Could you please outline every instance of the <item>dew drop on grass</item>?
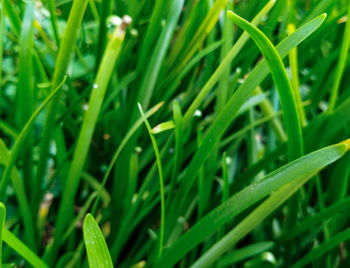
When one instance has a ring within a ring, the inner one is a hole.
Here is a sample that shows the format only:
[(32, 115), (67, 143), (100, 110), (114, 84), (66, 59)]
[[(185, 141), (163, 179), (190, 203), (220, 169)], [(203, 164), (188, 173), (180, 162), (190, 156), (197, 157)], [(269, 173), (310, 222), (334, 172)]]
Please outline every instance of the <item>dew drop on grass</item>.
[(98, 84), (94, 83), (92, 87), (95, 89), (98, 88)]
[(194, 116), (195, 117), (201, 117), (202, 116), (202, 112), (198, 109), (196, 111), (195, 109)]
[(86, 103), (82, 105), (84, 106), (81, 108), (85, 111), (89, 110), (88, 109), (88, 104)]

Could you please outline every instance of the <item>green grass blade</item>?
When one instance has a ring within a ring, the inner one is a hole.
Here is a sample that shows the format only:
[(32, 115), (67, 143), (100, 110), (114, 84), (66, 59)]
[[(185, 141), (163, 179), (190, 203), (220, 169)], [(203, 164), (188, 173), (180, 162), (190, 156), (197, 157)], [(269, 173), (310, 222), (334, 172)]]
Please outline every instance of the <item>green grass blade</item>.
[[(51, 91), (54, 91), (61, 82), (66, 74), (72, 55), (74, 51), (78, 34), (78, 30), (82, 22), (88, 1), (89, 0), (75, 0), (71, 9), (66, 26), (60, 48), (59, 50), (51, 84)], [(41, 186), (46, 170), (50, 144), (55, 127), (56, 121), (56, 114), (59, 104), (59, 94), (49, 106), (47, 110), (43, 128), (43, 138), (40, 145), (40, 157), (36, 177), (35, 185)], [(40, 194), (35, 192), (33, 194), (34, 198)]]
[(173, 193), (175, 188), (176, 182), (179, 172), (183, 154), (183, 116), (181, 111), (181, 107), (176, 99), (173, 104), (173, 115), (175, 123), (175, 146), (174, 161), (172, 169), (170, 186), (169, 195), (167, 199), (167, 208), (170, 203), (173, 196), (172, 192)]
[[(237, 115), (240, 108), (254, 90), (263, 80), (267, 75), (269, 71), (266, 61), (262, 60), (250, 74), (245, 81), (230, 98), (216, 119), (210, 127), (206, 135), (202, 144), (196, 152), (187, 168), (186, 172), (183, 179), (184, 183), (180, 187), (177, 202), (173, 202), (176, 204), (176, 210), (181, 210), (184, 200), (191, 188), (195, 181), (195, 179), (200, 167), (208, 157), (230, 124)], [(280, 54), (281, 58), (283, 58), (287, 55), (289, 51), (303, 41), (319, 27), (323, 22), (325, 18), (325, 15), (321, 15), (303, 26), (285, 39), (277, 46), (277, 50)], [(169, 213), (171, 216), (176, 217), (175, 213)]]
[(218, 261), (218, 267), (226, 267), (240, 261), (250, 257), (252, 257), (258, 254), (270, 249), (274, 246), (274, 242), (258, 242), (260, 243), (251, 244), (247, 246), (242, 248), (236, 249), (232, 252), (225, 255)]
[(0, 203), (0, 268), (3, 264), (2, 252), (3, 244), (3, 235), (5, 227), (6, 215), (6, 209), (5, 205), (1, 202)]
[(60, 44), (60, 40), (57, 23), (56, 7), (55, 2), (54, 0), (48, 0), (47, 3), (50, 14), (50, 19), (51, 25), (53, 32), (56, 44), (56, 45), (59, 49)]
[(40, 113), (46, 106), (46, 105), (58, 95), (64, 82), (65, 82), (65, 77), (57, 87), (34, 112), (29, 119), (16, 140), (15, 144), (11, 150), (11, 153), (9, 158), (8, 163), (3, 173), (2, 178), (0, 184), (0, 200), (5, 200), (5, 194), (6, 188), (9, 182), (11, 173), (14, 166), (17, 160), (19, 154), (22, 148), (22, 145), (34, 124), (35, 120)]
[(105, 241), (102, 233), (95, 220), (91, 214), (88, 214), (85, 218), (83, 227), (84, 239), (90, 267), (113, 268), (113, 264), (109, 253), (107, 245)]
[(314, 249), (313, 249), (293, 265), (292, 264), (291, 268), (300, 268), (304, 267), (315, 260), (334, 248), (338, 246), (341, 242), (346, 241), (350, 239), (350, 228), (349, 228), (344, 231), (337, 234), (332, 237), (325, 242)]
[(141, 104), (138, 104), (140, 112), (148, 131), (149, 135), (151, 139), (154, 150), (156, 157), (157, 164), (159, 175), (160, 192), (161, 204), (160, 228), (159, 235), (158, 256), (161, 256), (163, 249), (164, 233), (165, 211), (165, 206), (164, 187), (164, 183), (162, 165), (158, 146), (156, 140), (153, 136), (151, 127), (142, 109)]
[[(303, 109), (300, 93), (299, 71), (298, 62), (298, 51), (297, 47), (293, 49), (292, 49), (290, 53), (289, 54), (289, 63), (291, 71), (291, 75), (293, 92), (295, 97), (298, 113), (302, 126), (306, 126), (306, 120), (304, 108)], [(288, 26), (288, 35), (292, 34), (295, 30), (295, 26), (293, 23), (289, 23)]]
[(44, 262), (32, 251), (18, 238), (12, 233), (8, 230), (4, 228), (3, 237), (3, 241), (10, 247), (14, 250), (21, 256), (29, 263), (34, 267), (39, 268), (48, 268), (49, 266)]
[[(238, 55), (239, 51), (243, 48), (244, 44), (248, 41), (249, 37), (248, 33), (243, 33), (240, 38), (239, 38), (215, 71), (196, 97), (186, 112), (184, 116), (184, 125), (188, 125), (194, 113), (199, 107), (215, 85), (218, 82), (222, 75), (231, 63), (234, 58)], [(252, 22), (252, 23), (256, 24), (260, 23), (263, 19), (268, 13), (274, 5), (275, 1), (269, 1), (265, 6), (255, 17)]]
[[(25, 189), (24, 183), (18, 170), (14, 166), (11, 176), (12, 185), (16, 195), (18, 201), (20, 213), (23, 220), (25, 232), (25, 237), (28, 243), (32, 249), (36, 249), (37, 247), (35, 236), (36, 233), (35, 230), (32, 212), (30, 208), (29, 203)], [(10, 157), (10, 153), (5, 144), (1, 139), (0, 142), (0, 165), (7, 166)]]
[[(92, 211), (92, 214), (94, 214), (97, 208), (100, 196), (101, 196), (103, 188), (106, 184), (110, 174), (123, 149), (127, 144), (138, 129), (143, 123), (143, 118), (139, 118), (125, 135), (118, 148), (113, 156), (111, 161), (106, 172), (105, 172), (101, 185), (101, 189), (99, 190), (99, 194), (94, 203)], [(145, 117), (148, 118), (158, 111), (164, 103), (159, 103), (153, 107), (148, 111), (145, 113)]]
[[(203, 267), (207, 267), (217, 260), (221, 255), (232, 247), (242, 238), (249, 233), (290, 197), (304, 184), (311, 178), (321, 170), (317, 169), (313, 172), (305, 172), (305, 168), (299, 169), (300, 175), (294, 177), (292, 181), (284, 185), (274, 192), (260, 205), (255, 209), (227, 234), (220, 241), (215, 244), (192, 265), (193, 268)], [(344, 155), (350, 148), (350, 139), (334, 146), (333, 148), (337, 150), (332, 161), (335, 161)]]
[[(98, 117), (111, 75), (113, 73), (115, 64), (121, 50), (124, 39), (126, 27), (130, 23), (129, 18), (125, 18), (121, 25), (117, 28), (108, 44), (104, 55), (92, 90), (87, 112), (86, 112), (77, 142), (67, 180), (64, 189), (58, 216), (56, 223), (55, 243), (58, 244), (64, 230), (72, 217), (74, 200), (79, 184), (83, 170), (85, 161), (88, 155), (89, 146), (86, 146), (91, 143), (91, 141)], [(53, 249), (53, 254), (55, 254), (55, 246)]]
[[(33, 112), (34, 108), (34, 96), (33, 69), (34, 29), (34, 19), (35, 5), (34, 1), (30, 1), (26, 6), (20, 37), (19, 67), (18, 94), (17, 92), (18, 107), (20, 107), (16, 113), (18, 116), (18, 125), (23, 128)], [(33, 153), (32, 149), (33, 137), (33, 132), (28, 134), (28, 136), (23, 143), (23, 176), (27, 186), (27, 189), (37, 187), (32, 181)]]
[(303, 154), (303, 143), (301, 126), (298, 115), (295, 98), (292, 87), (280, 56), (271, 42), (261, 31), (252, 24), (230, 11), (226, 13), (232, 21), (240, 27), (247, 31), (255, 42), (266, 59), (268, 64), (279, 95), (284, 116), (285, 126), (287, 134), (287, 148), (289, 161), (295, 159)]
[(348, 0), (348, 6), (347, 19), (348, 17), (346, 24), (342, 43), (339, 57), (337, 66), (334, 80), (330, 94), (330, 97), (328, 111), (332, 112), (336, 104), (336, 102), (338, 98), (338, 94), (340, 85), (345, 68), (350, 44), (350, 3)]
[(346, 213), (344, 212), (350, 209), (350, 197), (347, 197), (342, 200), (337, 202), (330, 206), (325, 208), (320, 212), (307, 218), (301, 222), (296, 225), (293, 229), (286, 233), (277, 240), (277, 244), (283, 243), (289, 240), (293, 239), (297, 236), (308, 230), (308, 229), (315, 228), (315, 226), (319, 226), (319, 224), (329, 218), (333, 217), (338, 213)]
[(166, 26), (163, 28), (158, 40), (153, 51), (150, 61), (143, 77), (142, 83), (140, 87), (140, 94), (137, 100), (141, 102), (144, 108), (148, 108), (153, 91), (157, 80), (161, 65), (163, 61), (172, 36), (176, 26), (176, 24), (179, 19), (184, 4), (184, 0), (180, 0), (172, 2), (167, 20)]
[(167, 264), (171, 265), (176, 263), (183, 256), (207, 237), (215, 232), (221, 226), (247, 208), (263, 198), (272, 192), (296, 179), (303, 178), (314, 174), (326, 166), (340, 158), (346, 151), (349, 147), (344, 143), (340, 143), (314, 152), (306, 155), (282, 167), (267, 175), (261, 180), (252, 184), (231, 197), (224, 203), (209, 213), (198, 222), (186, 233), (173, 244), (170, 248), (165, 250), (161, 258), (155, 267), (162, 267)]

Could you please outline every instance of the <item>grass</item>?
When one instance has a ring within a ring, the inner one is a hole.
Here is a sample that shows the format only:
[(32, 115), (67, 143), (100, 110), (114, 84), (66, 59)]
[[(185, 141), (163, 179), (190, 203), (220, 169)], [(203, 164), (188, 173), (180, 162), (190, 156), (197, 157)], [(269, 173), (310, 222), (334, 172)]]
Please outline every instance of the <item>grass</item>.
[(227, 0), (135, 1), (110, 0), (22, 1), (1, 0), (0, 9), (0, 267), (7, 267), (256, 267), (348, 267), (350, 263), (349, 207), (350, 145), (349, 135), (350, 109), (349, 68), (350, 0), (295, 1), (237, 1)]

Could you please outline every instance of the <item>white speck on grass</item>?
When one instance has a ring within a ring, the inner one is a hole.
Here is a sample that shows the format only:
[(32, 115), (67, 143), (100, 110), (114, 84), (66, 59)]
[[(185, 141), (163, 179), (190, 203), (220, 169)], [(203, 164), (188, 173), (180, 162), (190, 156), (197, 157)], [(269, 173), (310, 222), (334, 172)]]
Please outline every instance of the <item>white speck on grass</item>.
[(88, 104), (86, 103), (82, 105), (84, 106), (81, 108), (85, 111), (89, 110), (88, 109)]
[(201, 117), (202, 116), (202, 112), (198, 109), (196, 111), (195, 109), (194, 116), (195, 117)]
[(98, 84), (96, 83), (94, 83), (92, 87), (95, 89), (98, 88)]

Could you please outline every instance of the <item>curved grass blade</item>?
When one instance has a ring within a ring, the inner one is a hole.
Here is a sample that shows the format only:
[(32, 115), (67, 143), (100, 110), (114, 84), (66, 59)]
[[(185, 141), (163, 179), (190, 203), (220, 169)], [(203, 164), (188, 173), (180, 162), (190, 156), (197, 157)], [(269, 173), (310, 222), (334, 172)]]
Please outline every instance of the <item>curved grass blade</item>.
[(299, 119), (295, 98), (292, 87), (282, 61), (276, 49), (271, 42), (257, 27), (230, 11), (226, 13), (232, 21), (240, 27), (247, 31), (259, 48), (266, 59), (268, 64), (279, 95), (282, 108), (284, 114), (284, 118), (287, 135), (287, 151), (289, 160), (295, 159), (303, 154), (303, 143), (301, 125)]
[(35, 120), (41, 111), (45, 108), (47, 104), (59, 94), (61, 88), (65, 81), (65, 76), (62, 82), (60, 82), (57, 87), (34, 112), (23, 128), (16, 141), (11, 151), (8, 163), (3, 173), (2, 178), (0, 184), (0, 200), (5, 200), (5, 194), (6, 188), (8, 184), (12, 170), (17, 160), (19, 154), (22, 148), (23, 143), (34, 124)]
[(10, 247), (14, 250), (21, 256), (29, 263), (34, 267), (39, 268), (49, 268), (49, 266), (44, 262), (30, 249), (16, 237), (13, 233), (6, 229), (4, 229), (3, 232), (3, 241)]
[[(181, 211), (183, 208), (184, 197), (188, 196), (190, 190), (194, 183), (200, 167), (208, 157), (232, 121), (235, 119), (240, 108), (260, 83), (262, 82), (269, 72), (269, 71), (265, 58), (257, 65), (244, 82), (230, 98), (213, 123), (210, 127), (206, 135), (202, 144), (198, 149), (187, 168), (183, 178), (183, 182), (179, 189), (176, 201), (173, 208), (174, 210)], [(276, 48), (282, 59), (286, 56), (290, 50), (296, 46), (304, 40), (310, 35), (322, 24), (325, 19), (326, 15), (322, 15), (302, 26), (291, 35), (285, 38)], [(176, 222), (176, 212), (170, 211), (169, 215), (173, 219), (169, 222)]]
[(161, 205), (160, 229), (159, 234), (159, 236), (158, 256), (161, 256), (163, 250), (164, 232), (165, 210), (165, 206), (164, 187), (164, 183), (162, 167), (160, 155), (158, 146), (156, 140), (153, 135), (151, 127), (143, 111), (140, 102), (138, 105), (140, 112), (148, 131), (149, 135), (151, 139), (155, 154), (158, 168), (159, 176), (160, 191)]
[(84, 220), (83, 229), (84, 238), (88, 259), (90, 267), (113, 268), (113, 264), (109, 253), (107, 245), (105, 241), (102, 233), (98, 225), (95, 220), (91, 214), (87, 214)]
[(182, 236), (169, 248), (164, 250), (164, 253), (156, 263), (155, 267), (165, 267), (172, 266), (192, 249), (224, 224), (249, 207), (279, 188), (289, 183), (302, 178), (309, 178), (316, 173), (331, 163), (339, 159), (348, 149), (350, 144), (350, 139), (349, 141), (330, 146), (324, 148), (306, 155), (291, 162), (267, 175), (262, 179), (245, 188), (231, 197), (225, 202), (210, 212), (198, 222), (187, 232)]
[[(217, 243), (215, 244), (191, 266), (192, 268), (207, 267), (213, 263), (225, 252), (233, 246), (246, 235), (252, 231), (256, 227), (274, 211), (288, 199), (302, 186), (310, 179), (319, 172), (320, 169), (316, 169), (315, 171), (305, 172), (305, 169), (300, 169), (300, 176), (295, 176), (292, 181), (282, 186), (276, 191), (271, 193), (271, 195), (260, 205), (255, 209)], [(344, 155), (350, 148), (350, 139), (333, 146), (333, 148), (337, 150), (331, 154), (336, 153), (330, 158), (334, 162)]]

